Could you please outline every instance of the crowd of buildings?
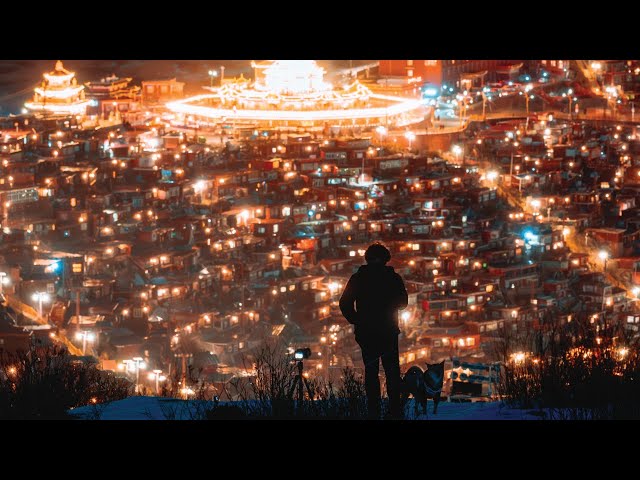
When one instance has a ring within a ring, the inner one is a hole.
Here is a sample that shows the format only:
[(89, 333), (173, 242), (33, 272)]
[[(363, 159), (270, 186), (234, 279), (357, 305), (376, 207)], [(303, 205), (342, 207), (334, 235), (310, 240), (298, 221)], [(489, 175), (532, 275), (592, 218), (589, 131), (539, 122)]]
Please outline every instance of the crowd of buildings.
[(634, 124), (597, 123), (550, 114), (474, 123), (456, 134), (403, 136), (404, 143), (387, 138), (385, 129), (289, 130), (235, 126), (232, 131), (177, 127), (168, 122), (161, 102), (182, 96), (182, 84), (175, 79), (143, 82), (141, 88), (131, 86), (131, 79), (107, 78), (80, 86), (60, 62), (37, 90), (26, 114), (0, 119), (0, 203), (2, 218), (0, 245), (0, 286), (3, 297), (0, 348), (10, 351), (32, 344), (62, 343), (81, 359), (99, 362), (102, 369), (135, 375), (149, 388), (176, 374), (185, 382), (206, 381), (220, 394), (232, 379), (251, 374), (253, 354), (266, 342), (280, 341), (289, 348), (310, 347), (314, 354), (306, 361), (307, 375), (338, 376), (343, 366), (360, 367), (359, 349), (336, 303), (348, 278), (363, 261), (364, 250), (373, 241), (383, 241), (393, 254), (390, 264), (405, 278), (410, 305), (399, 314), (402, 366), (453, 358), (481, 362), (499, 360), (495, 345), (505, 330), (517, 334), (541, 330), (552, 321), (567, 327), (586, 321), (597, 327), (612, 321), (634, 333), (640, 320), (635, 306), (640, 217), (636, 199), (640, 182), (640, 169), (635, 165), (640, 146)]

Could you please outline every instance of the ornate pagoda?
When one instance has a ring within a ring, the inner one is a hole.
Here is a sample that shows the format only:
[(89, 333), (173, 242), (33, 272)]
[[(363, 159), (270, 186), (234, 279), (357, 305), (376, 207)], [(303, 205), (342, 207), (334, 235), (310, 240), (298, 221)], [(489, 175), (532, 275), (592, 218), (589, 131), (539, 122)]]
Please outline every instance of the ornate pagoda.
[(35, 88), (33, 100), (25, 103), (25, 107), (29, 110), (36, 113), (41, 113), (45, 115), (85, 115), (87, 106), (91, 101), (85, 99), (84, 85), (78, 85), (75, 77), (75, 73), (65, 69), (61, 61), (57, 61), (54, 70), (48, 73), (43, 74), (44, 78), (40, 86)]

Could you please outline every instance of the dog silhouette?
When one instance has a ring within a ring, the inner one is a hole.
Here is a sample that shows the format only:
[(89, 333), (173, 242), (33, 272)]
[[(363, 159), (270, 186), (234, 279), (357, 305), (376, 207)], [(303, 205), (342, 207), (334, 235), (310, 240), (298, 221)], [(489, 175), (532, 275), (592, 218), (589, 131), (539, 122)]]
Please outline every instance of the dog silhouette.
[(423, 370), (418, 366), (414, 366), (410, 367), (402, 378), (401, 389), (401, 399), (404, 406), (410, 395), (413, 396), (415, 402), (416, 416), (421, 409), (426, 415), (428, 399), (432, 398), (434, 402), (434, 409), (433, 413), (437, 415), (437, 408), (439, 403), (444, 381), (444, 361), (434, 364), (426, 364), (427, 370)]

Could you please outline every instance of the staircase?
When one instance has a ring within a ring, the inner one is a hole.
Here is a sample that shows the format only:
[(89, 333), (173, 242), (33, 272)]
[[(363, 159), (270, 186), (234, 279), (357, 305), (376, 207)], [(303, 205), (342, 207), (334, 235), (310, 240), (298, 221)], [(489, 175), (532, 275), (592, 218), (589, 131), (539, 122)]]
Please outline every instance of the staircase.
[[(9, 306), (18, 313), (22, 313), (26, 317), (33, 320), (42, 325), (50, 325), (45, 318), (40, 316), (34, 308), (24, 303), (17, 297), (10, 294), (6, 294), (5, 297)], [(82, 350), (78, 348), (64, 335), (60, 332), (55, 338), (66, 346), (69, 352), (73, 355), (78, 356), (82, 356)], [(51, 315), (54, 315), (53, 311), (57, 304), (63, 302), (57, 302), (52, 309)], [(66, 306), (62, 308), (66, 310)]]
[(39, 315), (37, 311), (32, 307), (24, 303), (16, 296), (12, 294), (6, 294), (5, 297), (7, 301), (7, 305), (11, 307), (15, 311), (22, 314), (27, 318), (34, 321), (39, 324), (44, 325), (48, 324), (47, 320)]

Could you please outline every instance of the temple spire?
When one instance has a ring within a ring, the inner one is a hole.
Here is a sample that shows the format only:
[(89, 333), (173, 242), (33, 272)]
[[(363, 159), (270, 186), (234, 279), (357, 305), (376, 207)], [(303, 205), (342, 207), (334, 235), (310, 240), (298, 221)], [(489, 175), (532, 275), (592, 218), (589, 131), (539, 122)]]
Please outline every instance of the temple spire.
[(29, 110), (47, 115), (85, 115), (89, 101), (84, 99), (84, 85), (78, 85), (74, 72), (69, 71), (64, 68), (62, 61), (58, 60), (55, 64), (54, 70), (43, 74), (43, 80), (42, 85), (35, 88), (33, 100), (25, 103), (25, 107)]

